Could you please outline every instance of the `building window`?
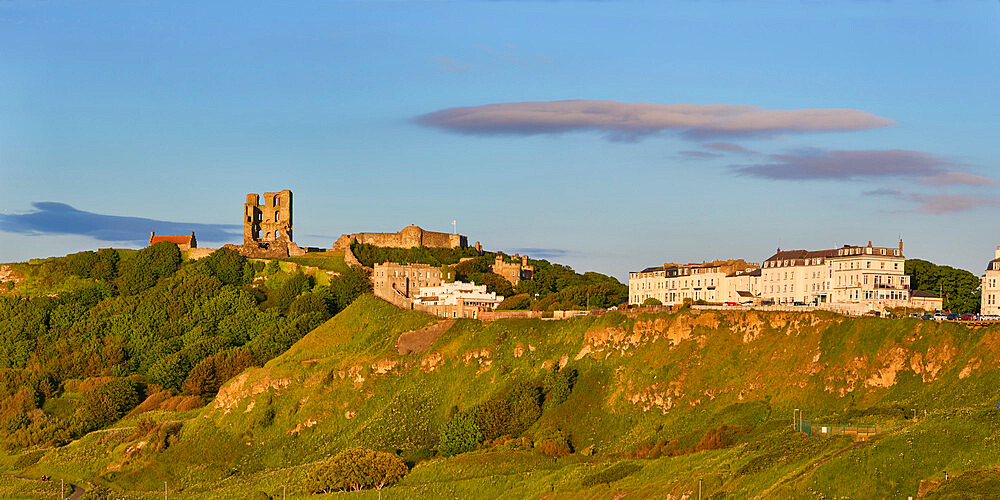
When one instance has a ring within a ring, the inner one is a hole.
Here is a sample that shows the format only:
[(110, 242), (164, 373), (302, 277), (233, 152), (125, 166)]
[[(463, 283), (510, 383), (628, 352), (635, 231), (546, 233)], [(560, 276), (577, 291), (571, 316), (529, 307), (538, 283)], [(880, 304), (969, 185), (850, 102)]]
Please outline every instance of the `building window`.
[(275, 231), (275, 235), (274, 235), (276, 239), (279, 238), (280, 233), (279, 231)]
[(274, 220), (276, 221), (280, 221), (280, 212), (276, 212), (278, 211), (274, 212)]

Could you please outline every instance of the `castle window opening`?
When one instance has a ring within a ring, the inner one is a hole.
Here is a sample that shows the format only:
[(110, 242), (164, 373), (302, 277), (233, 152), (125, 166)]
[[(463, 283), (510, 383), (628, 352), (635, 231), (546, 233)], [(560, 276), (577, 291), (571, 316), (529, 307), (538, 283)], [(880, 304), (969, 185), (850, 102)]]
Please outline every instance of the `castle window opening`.
[(280, 221), (280, 212), (276, 211), (274, 213), (274, 220), (276, 221)]
[(280, 237), (279, 236), (280, 232), (276, 230), (274, 234), (274, 235), (276, 239)]

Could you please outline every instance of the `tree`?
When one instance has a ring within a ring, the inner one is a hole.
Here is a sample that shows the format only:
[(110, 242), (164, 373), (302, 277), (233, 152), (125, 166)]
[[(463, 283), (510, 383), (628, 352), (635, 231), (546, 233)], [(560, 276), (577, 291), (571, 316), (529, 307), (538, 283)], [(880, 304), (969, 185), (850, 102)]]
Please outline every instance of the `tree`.
[(140, 388), (134, 381), (127, 379), (117, 379), (84, 393), (83, 398), (74, 415), (77, 436), (102, 427), (118, 420), (140, 403)]
[(958, 313), (973, 313), (979, 311), (981, 295), (981, 280), (975, 275), (967, 271), (946, 266), (940, 266), (921, 259), (906, 259), (904, 266), (904, 272), (911, 277), (910, 289), (924, 291), (935, 294), (941, 295), (944, 300), (943, 309)]
[(121, 263), (121, 272), (117, 280), (117, 286), (122, 294), (135, 294), (153, 287), (159, 279), (173, 275), (179, 267), (181, 262), (181, 255), (177, 245), (167, 242), (159, 242), (141, 250), (131, 258)]
[(248, 283), (253, 277), (253, 267), (238, 251), (228, 248), (223, 248), (216, 251), (199, 261), (199, 265), (204, 269), (205, 273), (216, 277), (223, 283), (229, 285), (238, 285)]
[(358, 447), (342, 451), (332, 458), (318, 465), (308, 477), (307, 484), (311, 492), (356, 491), (366, 488), (380, 489), (387, 485), (397, 482), (410, 471), (401, 458), (393, 454)]
[(655, 306), (662, 305), (661, 301), (653, 297), (649, 297), (643, 301), (641, 305), (644, 306)]
[(473, 275), (470, 279), (480, 285), (486, 285), (487, 292), (495, 293), (501, 296), (508, 297), (514, 294), (514, 290), (512, 284), (505, 278), (497, 274), (491, 273), (485, 273), (477, 275)]
[(519, 295), (507, 296), (497, 307), (498, 310), (526, 310), (530, 308), (531, 304), (531, 298), (526, 294), (517, 294)]

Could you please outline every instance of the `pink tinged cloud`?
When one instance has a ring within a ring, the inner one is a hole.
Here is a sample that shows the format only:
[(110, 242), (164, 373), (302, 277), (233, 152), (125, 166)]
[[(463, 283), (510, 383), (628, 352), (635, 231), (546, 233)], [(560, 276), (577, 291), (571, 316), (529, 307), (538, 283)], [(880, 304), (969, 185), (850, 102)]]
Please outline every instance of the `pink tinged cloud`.
[(986, 198), (961, 195), (935, 195), (913, 194), (909, 196), (910, 200), (920, 204), (916, 211), (929, 214), (943, 214), (967, 211), (986, 206), (1000, 206), (1000, 198)]
[(756, 151), (744, 147), (737, 144), (726, 142), (713, 142), (701, 144), (701, 147), (712, 150), (733, 153), (756, 154), (761, 154)]
[(923, 183), (934, 186), (945, 185), (968, 185), (977, 186), (993, 184), (998, 182), (997, 180), (963, 172), (949, 171), (939, 174), (922, 178)]
[(738, 174), (776, 180), (858, 180), (878, 178), (915, 178), (926, 184), (939, 185), (981, 185), (995, 183), (995, 180), (968, 173), (949, 170), (959, 165), (945, 159), (923, 152), (903, 150), (808, 150), (794, 153), (769, 155), (770, 162), (751, 165), (737, 165), (730, 168)]
[(422, 125), (459, 133), (477, 135), (521, 135), (556, 134), (577, 131), (602, 131), (612, 140), (637, 140), (645, 136), (664, 131), (674, 131), (693, 139), (720, 136), (768, 136), (780, 133), (832, 132), (870, 129), (894, 125), (893, 121), (860, 110), (840, 109), (767, 110), (759, 106), (714, 104), (710, 105), (631, 103), (590, 100), (502, 103), (446, 109), (418, 116), (415, 121)]

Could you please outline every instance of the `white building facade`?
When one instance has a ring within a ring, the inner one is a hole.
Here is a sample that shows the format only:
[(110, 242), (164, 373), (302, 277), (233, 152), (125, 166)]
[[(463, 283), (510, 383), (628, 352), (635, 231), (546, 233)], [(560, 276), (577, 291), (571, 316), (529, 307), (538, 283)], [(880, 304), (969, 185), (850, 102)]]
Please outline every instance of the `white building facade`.
[(494, 309), (504, 300), (504, 296), (499, 296), (494, 292), (486, 292), (486, 285), (477, 285), (473, 283), (456, 282), (442, 283), (436, 286), (425, 286), (420, 288), (416, 297), (417, 303), (422, 305), (437, 306), (452, 306), (481, 307)]
[(668, 264), (658, 267), (647, 268), (642, 271), (629, 273), (629, 305), (640, 305), (650, 298), (654, 298), (664, 305), (682, 304), (686, 300), (693, 302), (704, 301), (711, 303), (740, 302), (750, 301), (756, 294), (756, 287), (760, 280), (759, 267), (741, 260), (732, 260), (701, 263), (677, 264)]
[(895, 248), (873, 247), (870, 241), (867, 246), (856, 246), (846, 245), (837, 249), (813, 251), (800, 250), (780, 251), (763, 262), (760, 294), (762, 299), (779, 304), (819, 305), (825, 303), (865, 303), (891, 305), (897, 302), (909, 302), (911, 294), (909, 276), (904, 274), (905, 257), (902, 252), (902, 242)]
[(1000, 246), (998, 246), (995, 252), (995, 258), (989, 262), (986, 272), (982, 277), (982, 281), (981, 288), (982, 292), (981, 301), (981, 314), (986, 315), (1000, 315)]

